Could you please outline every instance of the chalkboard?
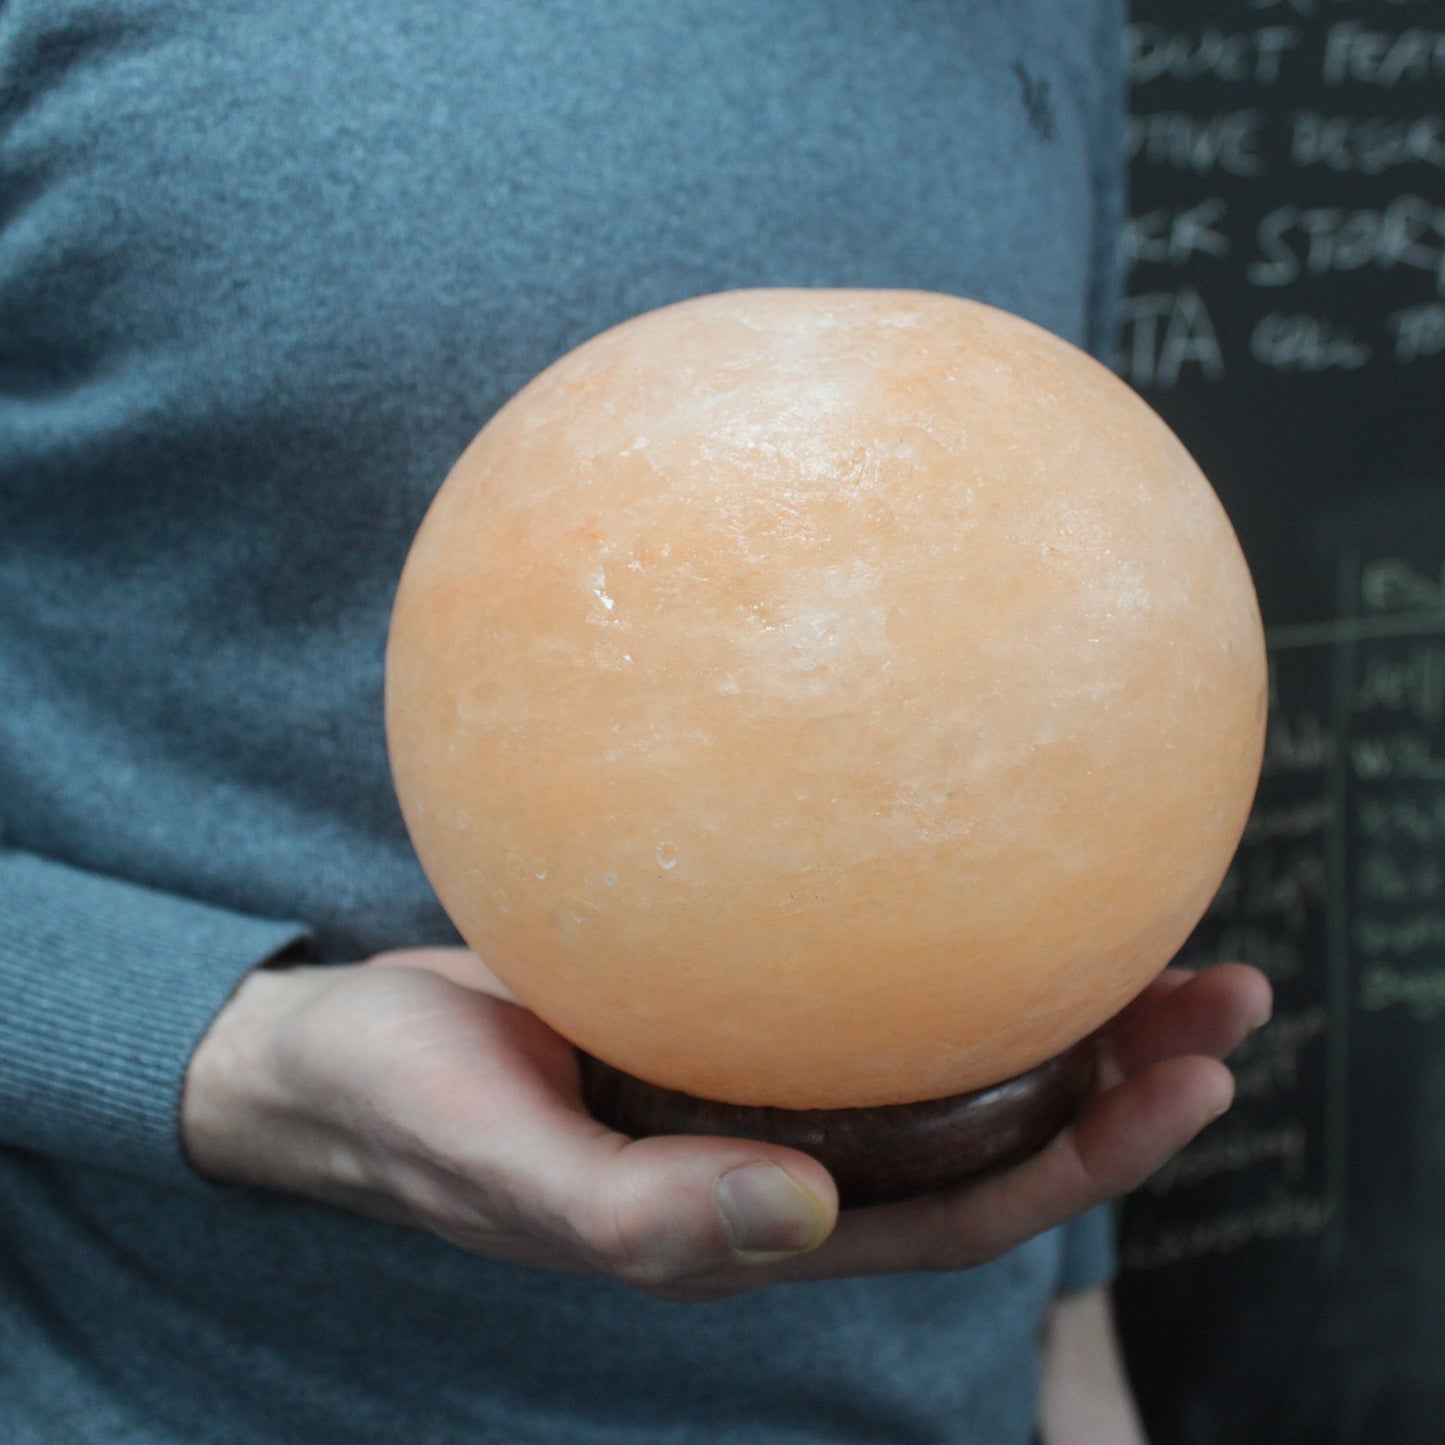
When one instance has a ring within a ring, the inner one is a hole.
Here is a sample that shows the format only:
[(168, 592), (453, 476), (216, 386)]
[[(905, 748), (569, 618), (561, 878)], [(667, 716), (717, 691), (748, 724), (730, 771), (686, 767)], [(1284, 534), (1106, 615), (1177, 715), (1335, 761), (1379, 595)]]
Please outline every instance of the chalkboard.
[(1426, 0), (1135, 0), (1130, 34), (1132, 213), (1124, 244), (1131, 268), (1118, 368), (1172, 424), (1215, 483), (1240, 535), (1260, 592), (1271, 652), (1272, 715), (1260, 795), (1237, 859), (1184, 961), (1243, 958), (1265, 969), (1277, 988), (1277, 1017), (1237, 1055), (1238, 1105), (1123, 1208), (1120, 1322), (1131, 1373), (1155, 1445), (1440, 1445), (1445, 1439), (1445, 2)]

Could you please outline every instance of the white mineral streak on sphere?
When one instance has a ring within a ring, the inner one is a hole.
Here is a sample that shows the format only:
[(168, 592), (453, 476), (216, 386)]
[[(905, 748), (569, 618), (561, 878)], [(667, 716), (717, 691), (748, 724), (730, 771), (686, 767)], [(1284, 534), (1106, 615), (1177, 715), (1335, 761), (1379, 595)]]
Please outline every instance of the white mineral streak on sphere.
[(943, 1096), (1018, 1074), (1087, 1034), (1141, 990), (1177, 951), (1215, 892), (1243, 828), (1259, 771), (1266, 670), (1257, 605), (1242, 554), (1212, 489), (1174, 435), (1126, 385), (1076, 349), (1019, 318), (955, 298), (912, 292), (775, 290), (707, 296), (639, 317), (582, 345), (543, 373), (497, 414), (455, 466), (417, 537), (399, 590), (388, 656), (387, 722), (397, 788), (420, 859), (462, 934), (529, 1007), (577, 1044), (643, 1079), (723, 1101), (802, 1107), (865, 1105)]

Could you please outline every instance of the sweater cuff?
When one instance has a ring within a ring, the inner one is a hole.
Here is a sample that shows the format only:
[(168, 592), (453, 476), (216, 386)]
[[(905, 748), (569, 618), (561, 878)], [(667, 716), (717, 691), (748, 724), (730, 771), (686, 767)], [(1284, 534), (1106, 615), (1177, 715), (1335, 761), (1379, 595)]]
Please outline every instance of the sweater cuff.
[(206, 1187), (183, 1158), (178, 1123), (181, 1092), (192, 1052), (211, 1022), (249, 971), (306, 938), (299, 924), (253, 918), (14, 851), (0, 851), (0, 1143), (189, 1187)]

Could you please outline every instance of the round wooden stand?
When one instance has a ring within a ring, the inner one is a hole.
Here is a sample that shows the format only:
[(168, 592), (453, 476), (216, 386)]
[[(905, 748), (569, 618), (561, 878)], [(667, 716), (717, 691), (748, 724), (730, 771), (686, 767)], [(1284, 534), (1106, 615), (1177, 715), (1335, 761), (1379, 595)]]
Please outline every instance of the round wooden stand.
[(938, 1190), (985, 1171), (1015, 1163), (1038, 1151), (1073, 1118), (1094, 1080), (1093, 1042), (1087, 1040), (1014, 1079), (969, 1093), (912, 1104), (826, 1110), (796, 1110), (717, 1103), (644, 1083), (590, 1056), (581, 1054), (584, 1097), (593, 1116), (632, 1138), (666, 1134), (744, 1137), (784, 1145), (814, 1156), (832, 1172), (844, 1206), (880, 1203)]

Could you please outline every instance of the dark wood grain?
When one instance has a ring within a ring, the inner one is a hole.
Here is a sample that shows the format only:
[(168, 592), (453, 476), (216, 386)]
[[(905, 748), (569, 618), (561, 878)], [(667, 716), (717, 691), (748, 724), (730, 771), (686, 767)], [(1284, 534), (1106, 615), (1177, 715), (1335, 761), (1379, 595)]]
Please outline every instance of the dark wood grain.
[(834, 1174), (844, 1206), (885, 1202), (938, 1190), (983, 1172), (1017, 1162), (1039, 1150), (1073, 1118), (1094, 1077), (1093, 1043), (1086, 1041), (1022, 1075), (982, 1090), (914, 1104), (828, 1110), (799, 1110), (722, 1104), (650, 1085), (585, 1054), (581, 1056), (584, 1095), (594, 1118), (633, 1138), (670, 1134), (752, 1138), (795, 1148), (818, 1159)]

